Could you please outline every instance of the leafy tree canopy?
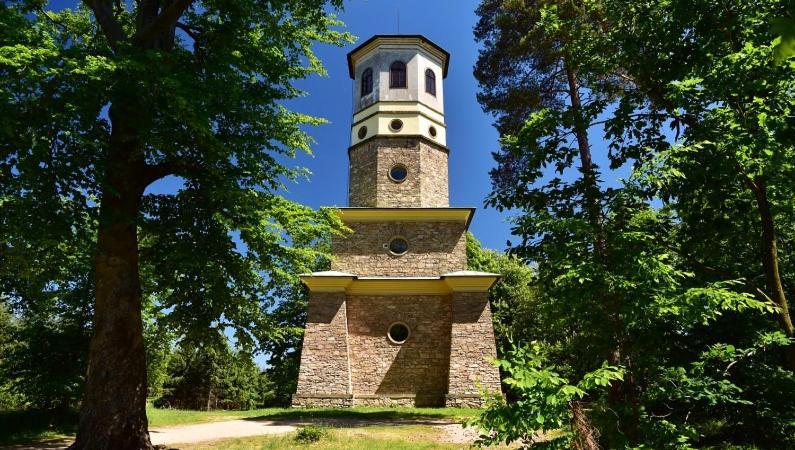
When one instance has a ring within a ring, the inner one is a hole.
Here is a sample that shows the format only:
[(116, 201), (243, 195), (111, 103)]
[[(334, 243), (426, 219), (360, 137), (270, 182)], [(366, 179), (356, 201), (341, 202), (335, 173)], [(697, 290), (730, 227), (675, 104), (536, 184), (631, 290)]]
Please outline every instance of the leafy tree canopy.
[[(132, 3), (87, 0), (70, 9), (51, 11), (46, 1), (5, 1), (0, 8), (0, 182), (0, 245), (2, 298), (21, 307), (64, 298), (80, 288), (94, 297), (89, 367), (76, 448), (148, 448), (145, 414), (146, 374), (141, 313), (144, 302), (152, 302), (167, 313), (162, 322), (184, 334), (195, 335), (232, 327), (239, 345), (250, 346), (280, 331), (268, 313), (277, 298), (297, 284), (296, 276), (325, 256), (311, 244), (339, 229), (339, 220), (329, 210), (314, 211), (279, 196), (284, 185), (306, 173), (289, 165), (297, 151), (309, 152), (310, 140), (301, 127), (323, 121), (286, 109), (283, 102), (302, 94), (292, 81), (324, 71), (310, 48), (315, 43), (343, 44), (350, 36), (334, 29), (339, 24), (329, 12), (342, 5), (338, 0), (233, 1), (147, 0)], [(161, 193), (152, 184), (169, 176), (182, 183), (176, 193)], [(91, 250), (72, 251), (77, 242)]]

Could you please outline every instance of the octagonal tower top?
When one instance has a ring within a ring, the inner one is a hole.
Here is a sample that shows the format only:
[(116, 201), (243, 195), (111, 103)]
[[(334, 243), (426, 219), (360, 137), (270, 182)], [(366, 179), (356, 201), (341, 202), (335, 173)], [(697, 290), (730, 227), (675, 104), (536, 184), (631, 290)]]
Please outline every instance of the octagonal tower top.
[(353, 80), (353, 120), (351, 134), (351, 145), (355, 145), (365, 140), (378, 136), (422, 136), (444, 146), (446, 142), (444, 118), (444, 99), (443, 80), (447, 74), (450, 56), (444, 49), (421, 35), (376, 35), (354, 49), (347, 55), (349, 74)]

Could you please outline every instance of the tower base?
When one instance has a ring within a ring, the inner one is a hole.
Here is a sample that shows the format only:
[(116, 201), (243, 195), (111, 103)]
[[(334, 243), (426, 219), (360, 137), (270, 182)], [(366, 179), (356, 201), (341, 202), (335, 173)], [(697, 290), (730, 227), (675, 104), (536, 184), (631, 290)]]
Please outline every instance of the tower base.
[(317, 407), (332, 407), (336, 408), (358, 406), (393, 407), (439, 407), (446, 406), (446, 396), (436, 395), (408, 394), (390, 394), (378, 395), (362, 394), (358, 395), (348, 394), (294, 394), (292, 398), (292, 406), (308, 408)]

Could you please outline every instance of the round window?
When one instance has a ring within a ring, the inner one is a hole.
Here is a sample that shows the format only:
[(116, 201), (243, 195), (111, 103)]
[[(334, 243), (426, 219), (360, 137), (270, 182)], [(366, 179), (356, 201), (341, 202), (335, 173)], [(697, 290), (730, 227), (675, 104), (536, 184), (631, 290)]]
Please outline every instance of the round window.
[(397, 255), (402, 255), (408, 252), (408, 242), (404, 238), (400, 237), (394, 237), (389, 243), (389, 250), (392, 254)]
[(429, 128), (429, 132), (430, 136), (435, 138), (437, 135), (437, 131), (435, 127), (434, 126), (430, 126)]
[(389, 174), (389, 178), (393, 181), (398, 183), (402, 182), (407, 178), (408, 170), (404, 165), (400, 164), (396, 164), (390, 169)]
[(363, 139), (367, 134), (367, 130), (368, 131), (366, 126), (361, 126), (363, 127), (360, 127), (357, 134), (359, 139)]
[(394, 119), (389, 123), (389, 128), (393, 131), (399, 131), (403, 128), (403, 124), (402, 120), (398, 119)]
[(388, 333), (388, 337), (393, 343), (400, 344), (404, 343), (408, 339), (410, 335), (410, 330), (406, 324), (399, 322), (392, 324), (389, 328)]

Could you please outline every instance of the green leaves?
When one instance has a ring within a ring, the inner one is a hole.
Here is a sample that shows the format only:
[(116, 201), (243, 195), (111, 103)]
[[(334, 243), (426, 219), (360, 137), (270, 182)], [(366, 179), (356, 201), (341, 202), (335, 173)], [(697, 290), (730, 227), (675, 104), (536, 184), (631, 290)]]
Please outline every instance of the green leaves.
[(775, 58), (778, 63), (782, 63), (789, 58), (795, 55), (795, 21), (792, 17), (786, 18), (783, 17), (773, 20), (772, 27), (773, 32), (779, 35), (773, 42), (775, 53)]
[[(793, 103), (795, 66), (776, 58), (781, 46), (769, 27), (778, 18), (791, 16), (786, 0), (724, 2), (595, 0), (576, 4), (561, 2), (507, 2), (483, 0), (478, 10), (480, 20), (474, 34), (483, 45), (475, 72), (481, 86), (479, 102), (496, 117), (501, 139), (487, 205), (515, 213), (511, 252), (535, 267), (539, 296), (532, 311), (534, 328), (525, 341), (539, 341), (549, 362), (518, 378), (513, 371), (508, 384), (524, 392), (487, 419), (497, 435), (536, 443), (530, 429), (561, 415), (520, 408), (523, 401), (538, 405), (562, 402), (556, 390), (537, 400), (532, 392), (560, 384), (570, 396), (598, 388), (586, 397), (585, 420), (601, 432), (600, 444), (609, 448), (692, 448), (720, 441), (789, 442), (793, 412), (781, 399), (779, 386), (786, 383), (781, 355), (776, 350), (743, 352), (776, 327), (792, 330), (781, 306), (792, 294), (793, 255), (791, 248), (795, 221)], [(625, 370), (622, 378), (596, 376), (606, 358)], [(615, 174), (589, 163), (595, 161), (632, 172), (627, 182), (610, 182)], [(762, 403), (789, 419), (777, 419), (750, 404)], [(770, 272), (778, 265), (781, 290)], [(732, 361), (717, 364), (719, 349)], [(504, 370), (521, 357), (513, 354), (503, 365)], [(587, 380), (588, 386), (564, 380)]]
[[(43, 337), (67, 330), (73, 340), (52, 338), (54, 342), (71, 342), (79, 357), (62, 350), (61, 356), (75, 361), (64, 374), (81, 373), (69, 380), (69, 392), (77, 391), (84, 372), (85, 342), (93, 298), (92, 255), (96, 248), (99, 204), (127, 189), (134, 209), (127, 220), (137, 221), (141, 287), (155, 324), (146, 324), (150, 331), (159, 327), (175, 335), (200, 339), (221, 331), (233, 331), (240, 347), (249, 350), (297, 333), (304, 290), (296, 276), (328, 261), (327, 240), (344, 228), (336, 215), (327, 210), (316, 211), (283, 198), (285, 184), (308, 174), (291, 159), (299, 152), (310, 152), (312, 142), (304, 127), (325, 121), (287, 109), (285, 101), (303, 95), (294, 81), (325, 71), (311, 47), (318, 42), (342, 45), (353, 40), (330, 13), (342, 5), (340, 1), (197, 1), (159, 35), (144, 39), (149, 14), (139, 14), (140, 3), (120, 3), (101, 23), (87, 1), (74, 10), (49, 11), (48, 3), (6, 2), (0, 9), (0, 178), (0, 300), (31, 316), (31, 329)], [(288, 304), (289, 319), (274, 314), (282, 303)], [(155, 183), (166, 178), (172, 188), (165, 192)], [(150, 360), (161, 360), (163, 355), (150, 348)], [(109, 180), (113, 168), (123, 181)], [(22, 368), (35, 374), (35, 363)]]
[(609, 366), (606, 362), (598, 369), (588, 373), (576, 384), (572, 384), (560, 374), (561, 368), (550, 363), (548, 354), (540, 342), (532, 342), (524, 346), (512, 345), (506, 353), (506, 357), (496, 362), (506, 376), (503, 380), (511, 395), (517, 397), (516, 402), (508, 403), (500, 397), (488, 399), (486, 410), (478, 418), (469, 421), (467, 425), (479, 427), (481, 434), (478, 443), (488, 445), (517, 442), (542, 448), (569, 448), (573, 433), (569, 428), (573, 418), (572, 404), (603, 391), (613, 382), (623, 379), (624, 370), (618, 367)]

